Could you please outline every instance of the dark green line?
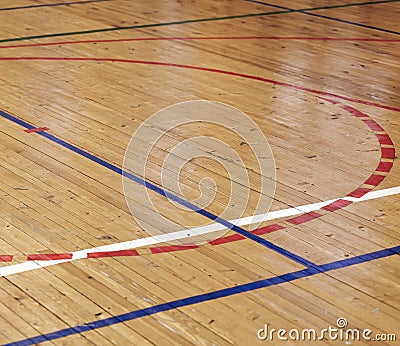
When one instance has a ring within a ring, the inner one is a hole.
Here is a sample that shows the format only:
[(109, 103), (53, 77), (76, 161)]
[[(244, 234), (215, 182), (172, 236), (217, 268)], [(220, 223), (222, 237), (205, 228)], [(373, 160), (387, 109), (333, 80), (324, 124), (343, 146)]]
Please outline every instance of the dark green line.
[(128, 26), (106, 28), (81, 31), (59, 33), (28, 36), (5, 39), (1, 39), (0, 43), (46, 38), (54, 37), (79, 35), (104, 32), (125, 30), (146, 28), (185, 24), (202, 22), (223, 20), (253, 17), (265, 16), (289, 13), (300, 11), (314, 11), (326, 9), (350, 7), (383, 3), (398, 2), (399, 0), (381, 0), (379, 1), (373, 1), (358, 3), (327, 6), (291, 10), (287, 10), (268, 12), (237, 15), (209, 18), (196, 19), (170, 22), (147, 24)]

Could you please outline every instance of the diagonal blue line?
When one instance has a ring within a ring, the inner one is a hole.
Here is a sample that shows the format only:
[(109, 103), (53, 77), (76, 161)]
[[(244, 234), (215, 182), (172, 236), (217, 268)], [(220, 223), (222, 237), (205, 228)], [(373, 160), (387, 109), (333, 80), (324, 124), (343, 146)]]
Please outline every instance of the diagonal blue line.
[[(307, 267), (313, 266), (315, 264), (297, 255), (250, 232), (223, 219), (204, 209), (201, 209), (194, 204), (180, 197), (173, 194), (142, 178), (124, 170), (88, 152), (58, 138), (47, 132), (37, 132), (37, 134), (50, 140), (65, 148), (70, 150), (100, 165), (133, 181), (143, 186), (182, 205), (193, 211), (198, 213), (236, 232), (241, 235), (262, 245), (298, 263)], [(30, 124), (19, 119), (5, 112), (0, 110), (0, 115), (9, 120), (26, 128), (31, 129), (35, 127)]]
[(293, 272), (270, 278), (207, 293), (169, 302), (138, 310), (116, 316), (84, 324), (45, 334), (19, 341), (10, 343), (3, 346), (22, 346), (36, 344), (42, 342), (49, 341), (81, 333), (132, 320), (170, 310), (234, 295), (297, 280), (303, 278), (326, 272), (367, 262), (381, 258), (400, 254), (400, 246), (394, 247), (362, 255), (347, 259), (307, 268), (303, 270)]
[(298, 10), (278, 5), (268, 3), (263, 1), (253, 0), (245, 0), (245, 1), (259, 4), (277, 8), (288, 10), (316, 17), (322, 18), (339, 22), (357, 26), (370, 29), (384, 32), (393, 34), (400, 35), (400, 32), (390, 30), (364, 24), (350, 21), (334, 17), (331, 17), (306, 11), (304, 10)]

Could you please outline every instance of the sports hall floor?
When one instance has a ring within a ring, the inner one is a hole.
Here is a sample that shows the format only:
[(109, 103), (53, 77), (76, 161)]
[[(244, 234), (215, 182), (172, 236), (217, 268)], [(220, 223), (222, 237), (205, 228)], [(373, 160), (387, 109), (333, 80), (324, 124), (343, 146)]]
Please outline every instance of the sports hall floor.
[[(1, 0), (0, 5), (0, 262), (0, 343), (11, 345), (240, 345), (399, 345), (400, 335), (400, 166), (397, 154), (400, 150), (400, 1), (322, 0), (175, 0), (162, 1), (126, 0)], [(312, 329), (319, 331), (331, 327), (342, 331), (371, 329), (370, 339), (350, 340), (325, 334), (321, 340), (295, 340), (294, 330)], [(266, 329), (284, 330), (281, 341), (277, 334), (265, 335)], [(193, 117), (191, 122), (183, 122), (176, 110)], [(193, 229), (203, 232), (195, 238)], [(267, 173), (259, 167), (266, 163)]]

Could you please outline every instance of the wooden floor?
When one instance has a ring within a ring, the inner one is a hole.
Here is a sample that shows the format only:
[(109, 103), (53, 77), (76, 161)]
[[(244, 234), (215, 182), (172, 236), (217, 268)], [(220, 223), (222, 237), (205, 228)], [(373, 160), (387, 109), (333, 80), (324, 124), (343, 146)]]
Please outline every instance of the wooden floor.
[[(1, 344), (90, 345), (224, 345), (292, 344), (317, 345), (398, 345), (400, 338), (400, 165), (395, 152), (400, 150), (400, 1), (393, 1), (317, 0), (259, 2), (240, 0), (153, 1), (105, 0), (71, 2), (67, 0), (3, 0), (0, 5), (0, 177), (0, 262), (0, 340)], [(341, 331), (370, 329), (373, 340), (334, 338), (325, 333), (320, 341), (295, 341), (295, 331), (333, 329), (344, 321)], [(285, 329), (287, 341), (279, 340), (278, 334), (266, 335), (266, 331)], [(231, 220), (264, 214), (262, 221), (245, 219), (234, 226)]]

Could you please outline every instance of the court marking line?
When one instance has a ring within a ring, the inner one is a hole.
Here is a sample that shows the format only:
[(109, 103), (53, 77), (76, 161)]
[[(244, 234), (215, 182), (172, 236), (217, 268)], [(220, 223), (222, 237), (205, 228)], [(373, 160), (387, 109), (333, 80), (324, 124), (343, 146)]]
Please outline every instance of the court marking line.
[(9, 11), (25, 9), (39, 8), (46, 7), (52, 7), (61, 6), (72, 5), (83, 4), (101, 2), (107, 2), (112, 0), (87, 0), (85, 1), (64, 2), (58, 3), (51, 3), (34, 5), (30, 5), (14, 7), (0, 8), (0, 11)]
[(400, 108), (385, 105), (358, 99), (344, 96), (337, 94), (309, 88), (294, 84), (282, 82), (266, 78), (242, 73), (219, 69), (197, 66), (181, 64), (162, 62), (130, 59), (108, 58), (75, 57), (1, 57), (0, 61), (47, 61), (89, 61), (108, 62), (131, 63), (147, 65), (151, 65), (173, 67), (182, 68), (221, 74), (244, 78), (264, 82), (297, 90), (309, 92), (321, 96), (327, 96), (343, 100), (384, 109), (393, 111), (400, 112)]
[[(18, 41), (45, 38), (88, 34), (112, 31), (128, 30), (144, 28), (157, 27), (165, 26), (186, 24), (202, 22), (225, 20), (252, 17), (256, 17), (274, 15), (279, 14), (292, 13), (295, 11), (287, 10), (283, 10), (281, 11), (267, 12), (237, 15), (220, 17), (216, 17), (196, 19), (161, 23), (145, 24), (130, 26), (111, 27), (107, 28), (87, 30), (81, 31), (47, 34), (18, 37), (5, 39), (1, 39), (0, 43)], [(310, 11), (335, 8), (370, 5), (374, 4), (383, 3), (398, 2), (399, 0), (383, 0), (379, 1), (373, 1), (350, 4), (336, 5), (330, 6), (306, 8), (297, 10)]]
[(186, 37), (182, 36), (180, 37), (143, 37), (133, 38), (111, 39), (82, 40), (78, 41), (65, 41), (41, 43), (10, 45), (0, 45), (0, 49), (2, 49), (36, 47), (60, 45), (84, 44), (91, 43), (112, 43), (123, 42), (146, 41), (178, 41), (201, 40), (294, 40), (294, 41), (298, 40), (332, 41), (369, 42), (396, 43), (400, 42), (400, 39), (363, 38), (339, 37), (312, 37), (278, 36), (188, 36)]
[[(119, 254), (121, 256), (139, 256), (140, 254), (134, 250), (142, 247), (149, 246), (165, 242), (198, 236), (219, 231), (225, 229), (219, 224), (213, 224), (180, 231), (158, 236), (153, 236), (117, 243), (100, 246), (63, 254), (32, 254), (27, 256), (33, 256), (25, 262), (0, 268), (0, 277), (3, 277), (50, 266), (71, 261), (89, 258), (112, 257)], [(390, 196), (400, 194), (400, 186), (394, 187), (370, 192), (359, 198), (346, 196), (321, 202), (313, 203), (257, 215), (254, 217), (247, 217), (229, 221), (240, 226), (253, 224), (251, 222), (257, 223), (263, 221), (267, 221), (314, 211), (318, 210), (339, 200), (344, 200), (356, 203)], [(160, 250), (153, 250), (152, 253), (164, 252)], [(132, 251), (131, 253), (123, 253), (127, 250)], [(191, 246), (187, 246), (186, 249), (191, 249)]]
[[(247, 2), (255, 3), (257, 4), (264, 5), (281, 9), (290, 10), (296, 13), (299, 13), (325, 19), (356, 26), (369, 29), (383, 32), (398, 35), (400, 35), (400, 32), (395, 31), (387, 29), (377, 27), (369, 25), (346, 20), (340, 18), (332, 17), (315, 13), (306, 12), (309, 10), (299, 9), (294, 9), (283, 6), (273, 4), (262, 1), (256, 0), (244, 0)], [(379, 3), (374, 3), (377, 4)]]
[[(393, 147), (393, 144), (389, 136), (385, 133), (383, 128), (372, 119), (365, 113), (361, 112), (354, 108), (350, 106), (342, 104), (340, 101), (333, 100), (318, 96), (320, 98), (335, 105), (337, 105), (347, 111), (351, 114), (355, 116), (360, 118), (364, 123), (366, 123), (378, 138), (381, 145), (381, 160), (383, 157), (394, 160), (394, 155), (395, 153), (394, 148), (382, 148), (382, 144), (379, 136), (383, 136), (384, 142), (386, 144), (390, 143)], [(35, 128), (35, 127), (27, 123), (4, 112), (3, 111), (5, 117), (9, 119), (22, 126), (29, 128)], [(360, 197), (365, 194), (373, 188), (360, 188), (360, 187), (355, 190), (349, 194), (349, 196)], [(253, 235), (257, 234), (258, 235), (264, 234), (269, 232), (271, 230), (269, 228), (278, 226), (281, 229), (286, 228), (278, 225), (270, 225), (270, 226), (259, 229), (249, 233)], [(240, 235), (236, 235), (233, 239), (232, 236), (224, 237), (226, 239), (220, 238), (215, 241), (208, 242), (212, 245), (220, 244), (228, 238), (230, 242), (242, 239)], [(331, 208), (324, 207), (326, 211), (335, 211), (342, 208), (349, 204), (339, 205), (338, 206), (337, 201), (328, 206)], [(380, 173), (379, 171), (382, 164), (389, 164), (391, 165), (385, 168), (384, 172), (389, 172), (392, 167), (392, 162), (382, 162), (382, 160), (375, 171), (376, 173)], [(75, 147), (76, 149), (81, 151), (86, 154), (83, 156), (91, 155), (92, 159), (107, 163), (103, 160), (83, 151), (80, 149)], [(304, 218), (300, 221), (296, 220), (296, 224), (300, 224), (306, 222), (310, 220), (310, 218)], [(60, 144), (60, 142), (64, 143), (68, 148), (73, 146), (59, 139), (54, 142)], [(383, 153), (384, 150), (390, 150), (392, 151), (385, 156), (384, 157)], [(27, 58), (17, 58), (4, 58), (8, 60), (25, 59)], [(38, 134), (48, 138), (48, 134), (39, 132)], [(118, 167), (111, 165), (112, 170), (120, 170)], [(375, 188), (383, 179), (374, 184)], [(287, 251), (279, 247), (278, 247), (278, 251)], [(69, 60), (76, 60), (76, 58), (67, 58)], [(96, 58), (91, 58), (88, 60), (99, 60)], [(255, 76), (251, 76), (250, 80), (256, 78)], [(56, 137), (50, 135), (53, 141)], [(151, 249), (152, 253), (153, 252), (158, 249)], [(37, 59), (30, 57), (28, 60)], [(228, 71), (228, 75), (233, 73)], [(383, 135), (380, 133), (376, 133), (383, 131)], [(54, 60), (55, 58), (50, 58), (50, 60)], [(58, 57), (56, 60), (61, 60)], [(41, 58), (37, 60), (41, 60), (44, 58)], [(275, 81), (275, 83), (281, 83), (276, 81)], [(317, 90), (316, 92), (318, 95), (319, 93)], [(160, 64), (159, 62), (154, 64)], [(273, 243), (267, 242), (273, 245)], [(290, 252), (289, 255), (293, 255)], [(5, 256), (4, 258), (10, 258)], [(66, 58), (61, 58), (63, 60)], [(128, 62), (132, 62), (131, 60)], [(317, 214), (321, 216), (323, 215)]]
[(38, 127), (40, 128), (26, 129), (25, 128), (24, 132), (29, 133), (41, 132), (51, 130), (47, 127)]
[[(61, 139), (47, 132), (36, 132), (34, 133), (51, 141), (112, 171), (134, 182), (139, 184), (152, 191), (171, 200), (176, 202), (189, 209), (215, 222), (217, 222), (229, 229), (287, 258), (307, 267), (315, 265), (312, 262), (307, 260), (296, 254), (240, 227), (235, 225), (224, 219), (204, 209), (201, 209), (193, 203), (186, 200), (181, 197), (170, 192), (136, 175), (122, 169), (96, 156)], [(32, 125), (13, 116), (1, 110), (0, 111), (0, 116), (7, 119), (28, 129), (31, 130), (37, 128)]]
[(156, 305), (107, 318), (90, 322), (83, 325), (78, 325), (45, 334), (6, 344), (5, 346), (15, 346), (30, 345), (53, 340), (113, 325), (164, 312), (201, 303), (232, 296), (239, 294), (294, 281), (304, 278), (356, 265), (391, 256), (400, 254), (400, 246), (397, 246), (346, 259), (315, 266), (273, 277), (240, 285), (205, 293)]

